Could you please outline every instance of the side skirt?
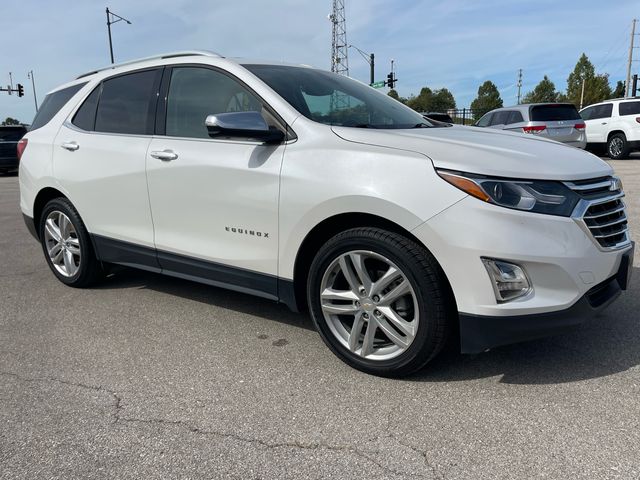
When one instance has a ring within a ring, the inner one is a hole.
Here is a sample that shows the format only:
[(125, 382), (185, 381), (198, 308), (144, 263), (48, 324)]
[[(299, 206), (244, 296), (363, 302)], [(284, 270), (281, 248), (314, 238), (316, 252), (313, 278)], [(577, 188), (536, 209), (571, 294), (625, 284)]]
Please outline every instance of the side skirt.
[(276, 276), (225, 265), (201, 259), (169, 252), (159, 251), (153, 248), (113, 239), (97, 235), (92, 235), (98, 258), (104, 262), (137, 268), (240, 292), (284, 303), (292, 310), (296, 311), (296, 303), (293, 297), (293, 281), (284, 279), (280, 279)]

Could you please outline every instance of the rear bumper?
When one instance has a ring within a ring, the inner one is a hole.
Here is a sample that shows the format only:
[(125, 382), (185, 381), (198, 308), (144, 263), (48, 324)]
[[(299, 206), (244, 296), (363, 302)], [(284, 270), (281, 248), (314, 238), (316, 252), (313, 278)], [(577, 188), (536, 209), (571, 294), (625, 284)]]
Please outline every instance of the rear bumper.
[(565, 310), (536, 314), (512, 316), (489, 316), (460, 313), (459, 318), (461, 349), (462, 353), (479, 353), (491, 348), (555, 335), (568, 331), (581, 324), (611, 304), (620, 294), (622, 290), (626, 290), (633, 266), (633, 248), (624, 253), (617, 273), (613, 276), (592, 288), (573, 305)]
[(39, 239), (36, 228), (34, 219), (30, 217), (27, 215), (23, 214), (23, 219), (26, 226), (29, 232), (35, 239), (39, 241)]

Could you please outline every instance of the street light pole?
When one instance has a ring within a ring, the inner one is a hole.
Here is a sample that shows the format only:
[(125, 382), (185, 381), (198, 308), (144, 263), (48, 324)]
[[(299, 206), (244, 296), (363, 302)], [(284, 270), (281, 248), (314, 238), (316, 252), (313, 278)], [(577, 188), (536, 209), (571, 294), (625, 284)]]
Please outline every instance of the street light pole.
[(114, 64), (114, 59), (112, 43), (111, 25), (120, 21), (124, 21), (128, 24), (132, 24), (130, 21), (114, 13), (107, 7), (106, 10), (108, 31), (108, 35), (110, 52), (111, 63)]
[(370, 85), (374, 85), (372, 84), (375, 83), (375, 58), (374, 54), (368, 54), (360, 49), (354, 45), (348, 45), (348, 48), (352, 48), (356, 49), (365, 60), (370, 66)]
[(31, 70), (28, 74), (28, 78), (30, 78), (32, 82), (34, 101), (36, 112), (37, 114), (38, 110), (38, 106), (36, 90), (34, 77), (33, 70)]

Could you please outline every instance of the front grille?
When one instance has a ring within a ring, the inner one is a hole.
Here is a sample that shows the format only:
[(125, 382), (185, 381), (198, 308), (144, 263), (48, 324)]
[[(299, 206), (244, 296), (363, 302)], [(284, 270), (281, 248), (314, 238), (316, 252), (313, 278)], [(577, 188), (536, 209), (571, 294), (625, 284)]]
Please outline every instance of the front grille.
[(628, 232), (628, 222), (625, 210), (625, 205), (622, 199), (624, 195), (618, 179), (614, 177), (602, 177), (595, 179), (569, 182), (564, 182), (567, 186), (577, 193), (582, 199), (578, 204), (574, 213), (574, 218), (587, 230), (598, 245), (604, 249), (614, 249), (623, 247), (630, 243)]

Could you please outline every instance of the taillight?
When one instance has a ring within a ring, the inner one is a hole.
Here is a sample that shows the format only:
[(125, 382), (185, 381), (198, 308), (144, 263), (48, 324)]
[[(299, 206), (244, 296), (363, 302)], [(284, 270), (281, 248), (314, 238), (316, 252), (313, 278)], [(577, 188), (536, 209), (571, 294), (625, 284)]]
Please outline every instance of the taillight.
[(524, 133), (534, 134), (538, 134), (545, 130), (547, 126), (543, 125), (540, 125), (542, 126), (528, 126), (522, 127)]
[(577, 130), (584, 130), (586, 128), (586, 124), (584, 123), (577, 123), (574, 128)]
[(25, 150), (28, 143), (28, 139), (24, 138), (20, 140), (19, 140), (17, 144), (17, 154), (18, 160), (20, 160)]

